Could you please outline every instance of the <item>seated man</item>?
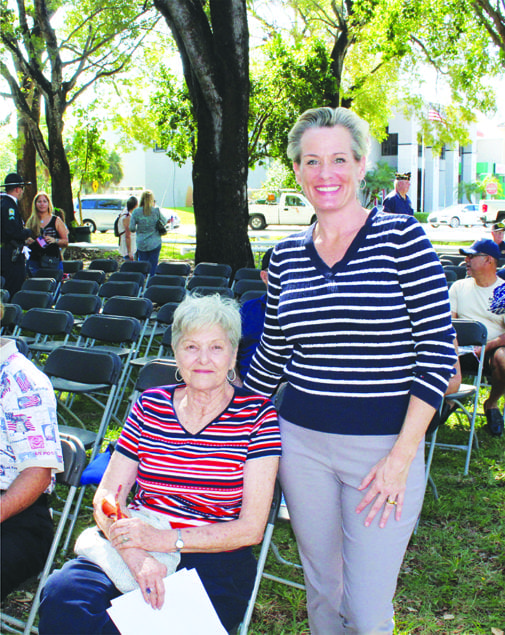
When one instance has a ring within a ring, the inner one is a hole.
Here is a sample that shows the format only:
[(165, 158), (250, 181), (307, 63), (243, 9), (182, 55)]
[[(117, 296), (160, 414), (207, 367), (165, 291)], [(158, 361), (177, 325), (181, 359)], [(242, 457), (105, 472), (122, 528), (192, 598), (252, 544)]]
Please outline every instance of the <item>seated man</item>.
[(46, 498), (52, 483), (52, 473), (63, 471), (63, 460), (57, 424), (55, 395), (49, 379), (18, 351), (14, 341), (6, 338), (0, 338), (0, 436), (1, 440), (0, 477), (1, 500), (0, 505), (1, 540), (1, 596), (2, 600), (21, 583), (42, 570), (53, 539), (53, 525)]
[[(504, 425), (503, 416), (498, 407), (498, 401), (505, 392), (505, 316), (493, 313), (489, 308), (495, 289), (504, 283), (496, 274), (500, 251), (498, 245), (490, 239), (480, 239), (468, 248), (461, 248), (459, 252), (466, 256), (465, 261), (469, 277), (455, 282), (449, 290), (452, 316), (456, 318), (475, 320), (480, 322), (486, 326), (488, 335), (486, 346), (484, 372), (491, 377), (491, 390), (484, 407), (489, 432), (494, 436), (502, 436)], [(477, 357), (481, 351), (476, 349), (474, 354), (463, 355), (460, 359), (462, 372), (477, 370)]]

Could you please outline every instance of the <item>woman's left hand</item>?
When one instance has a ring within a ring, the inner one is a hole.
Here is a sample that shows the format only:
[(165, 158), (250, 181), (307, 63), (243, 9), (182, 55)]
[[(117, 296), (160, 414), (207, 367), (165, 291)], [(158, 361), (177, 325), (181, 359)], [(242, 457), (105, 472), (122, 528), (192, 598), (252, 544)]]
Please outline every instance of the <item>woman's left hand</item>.
[(110, 539), (112, 546), (120, 551), (131, 548), (139, 548), (148, 551), (163, 551), (157, 544), (160, 537), (160, 531), (147, 523), (138, 518), (124, 519), (114, 522), (110, 529)]
[(44, 236), (45, 241), (49, 244), (52, 244), (57, 242), (57, 238), (53, 236)]
[(382, 515), (378, 526), (384, 528), (391, 513), (395, 510), (395, 519), (400, 521), (404, 500), (407, 478), (410, 466), (410, 462), (390, 453), (374, 466), (362, 481), (358, 489), (363, 490), (370, 487), (356, 509), (357, 514), (374, 501), (365, 520), (365, 526), (369, 526), (378, 512), (382, 509)]

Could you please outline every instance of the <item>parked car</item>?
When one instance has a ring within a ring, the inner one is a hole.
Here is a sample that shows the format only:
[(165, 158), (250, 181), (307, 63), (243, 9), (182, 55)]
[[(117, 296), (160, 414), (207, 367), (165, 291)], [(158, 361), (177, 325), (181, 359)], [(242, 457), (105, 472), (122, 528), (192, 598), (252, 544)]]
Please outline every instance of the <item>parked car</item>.
[[(102, 194), (103, 195), (86, 195), (81, 197), (82, 213), (83, 224), (89, 226), (92, 232), (98, 231), (103, 232), (114, 229), (114, 222), (120, 211), (126, 207), (127, 197)], [(180, 226), (180, 220), (177, 214), (171, 210), (162, 208), (161, 212), (168, 220), (166, 227), (168, 230), (176, 228)], [(78, 206), (78, 199), (74, 200), (74, 212), (77, 218), (79, 217)]]
[(440, 210), (430, 213), (428, 217), (428, 223), (436, 228), (440, 225), (448, 225), (453, 228), (457, 228), (461, 225), (469, 227), (475, 225), (482, 225), (478, 204), (456, 204)]

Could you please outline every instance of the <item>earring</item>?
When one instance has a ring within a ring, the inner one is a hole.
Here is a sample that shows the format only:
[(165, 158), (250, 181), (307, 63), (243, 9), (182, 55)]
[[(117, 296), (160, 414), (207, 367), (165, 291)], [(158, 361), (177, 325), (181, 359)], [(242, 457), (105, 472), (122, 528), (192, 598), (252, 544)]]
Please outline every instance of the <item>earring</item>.
[(364, 178), (362, 178), (359, 183), (359, 190), (361, 191), (365, 190), (367, 186), (366, 181)]
[(177, 366), (174, 376), (176, 381), (179, 383), (183, 382), (183, 380), (182, 376), (178, 367)]
[[(234, 368), (232, 368), (228, 371), (227, 376), (227, 377), (230, 383), (232, 383), (236, 380), (237, 376), (236, 372)], [(231, 377), (230, 375), (231, 372)]]

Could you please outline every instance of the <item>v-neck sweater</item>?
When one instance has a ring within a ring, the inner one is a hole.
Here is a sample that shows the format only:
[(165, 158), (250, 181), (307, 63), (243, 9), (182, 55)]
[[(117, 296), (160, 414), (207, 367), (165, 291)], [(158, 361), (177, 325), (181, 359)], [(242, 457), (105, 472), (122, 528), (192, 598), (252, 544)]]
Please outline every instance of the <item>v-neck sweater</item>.
[(272, 254), (269, 270), (267, 304), (263, 335), (250, 367), (244, 385), (255, 393), (271, 395), (282, 378), (288, 382), (280, 408), (280, 415), (290, 422), (311, 429), (329, 433), (367, 435), (397, 434), (402, 426), (410, 396), (414, 395), (436, 408), (440, 405), (456, 360), (446, 279), (437, 255), (418, 221), (406, 215), (387, 214), (373, 209), (340, 261), (330, 267), (320, 258), (313, 242), (313, 227), (279, 241)]

